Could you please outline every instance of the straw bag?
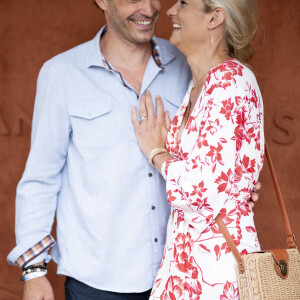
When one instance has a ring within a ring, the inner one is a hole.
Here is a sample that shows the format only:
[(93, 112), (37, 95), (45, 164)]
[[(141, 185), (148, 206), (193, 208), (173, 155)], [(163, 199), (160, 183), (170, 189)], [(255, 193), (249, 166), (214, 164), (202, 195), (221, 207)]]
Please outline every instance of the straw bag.
[(266, 155), (268, 162), (279, 204), (284, 224), (287, 239), (288, 249), (279, 249), (267, 250), (246, 255), (240, 255), (234, 242), (220, 216), (216, 216), (216, 221), (234, 256), (237, 262), (236, 269), (240, 300), (300, 300), (300, 255), (297, 249), (295, 236), (292, 232), (290, 224), (282, 196), (279, 187), (271, 159), (268, 149), (266, 144)]

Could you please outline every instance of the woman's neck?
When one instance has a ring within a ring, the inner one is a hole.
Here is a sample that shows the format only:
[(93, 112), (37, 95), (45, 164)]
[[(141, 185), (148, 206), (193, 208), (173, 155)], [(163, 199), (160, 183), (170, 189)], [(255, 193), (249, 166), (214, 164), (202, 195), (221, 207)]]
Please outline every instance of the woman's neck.
[(212, 51), (211, 45), (207, 45), (210, 47), (201, 46), (195, 47), (196, 50), (194, 52), (192, 47), (189, 48), (189, 52), (185, 54), (187, 58), (188, 63), (192, 71), (193, 81), (193, 86), (190, 95), (188, 108), (185, 113), (182, 124), (183, 128), (184, 127), (190, 115), (203, 88), (207, 75), (212, 68), (217, 66), (227, 60), (231, 58), (228, 53), (226, 47), (216, 47), (215, 51)]
[(211, 69), (217, 66), (227, 60), (231, 59), (227, 51), (226, 47), (222, 46), (216, 47), (213, 51), (210, 44), (206, 46), (205, 45), (197, 47), (195, 51), (190, 50), (186, 55), (188, 63), (191, 69), (193, 78), (194, 85), (200, 84), (205, 80), (207, 75)]

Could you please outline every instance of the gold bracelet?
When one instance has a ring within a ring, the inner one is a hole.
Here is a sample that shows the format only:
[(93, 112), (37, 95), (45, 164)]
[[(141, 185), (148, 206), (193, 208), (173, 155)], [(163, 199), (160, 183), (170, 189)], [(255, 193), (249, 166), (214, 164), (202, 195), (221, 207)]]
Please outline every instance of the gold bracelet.
[(156, 155), (163, 153), (167, 153), (168, 151), (164, 148), (158, 148), (151, 150), (148, 156), (148, 160), (150, 164), (154, 167), (153, 160)]

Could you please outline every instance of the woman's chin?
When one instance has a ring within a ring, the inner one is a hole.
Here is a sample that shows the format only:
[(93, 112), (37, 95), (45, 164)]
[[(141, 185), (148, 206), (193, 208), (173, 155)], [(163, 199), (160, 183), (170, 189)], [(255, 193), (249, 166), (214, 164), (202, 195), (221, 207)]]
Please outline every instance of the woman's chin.
[(184, 53), (184, 48), (182, 44), (179, 40), (180, 39), (176, 39), (171, 37), (169, 40), (170, 44), (171, 44), (177, 48), (183, 53)]
[(180, 41), (178, 37), (174, 36), (174, 33), (172, 33), (171, 38), (170, 36), (169, 42), (174, 46), (178, 47), (180, 45)]

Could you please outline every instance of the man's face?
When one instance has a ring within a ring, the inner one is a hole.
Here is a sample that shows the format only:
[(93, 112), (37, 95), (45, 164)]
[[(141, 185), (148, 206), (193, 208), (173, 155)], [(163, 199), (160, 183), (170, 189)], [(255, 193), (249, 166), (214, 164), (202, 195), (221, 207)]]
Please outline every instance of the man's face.
[(153, 35), (156, 22), (158, 18), (161, 8), (161, 4), (160, 0), (104, 0), (105, 7), (100, 7), (104, 10), (106, 17), (108, 26), (109, 26), (117, 33), (119, 37), (128, 42), (136, 44), (145, 43), (150, 41)]

